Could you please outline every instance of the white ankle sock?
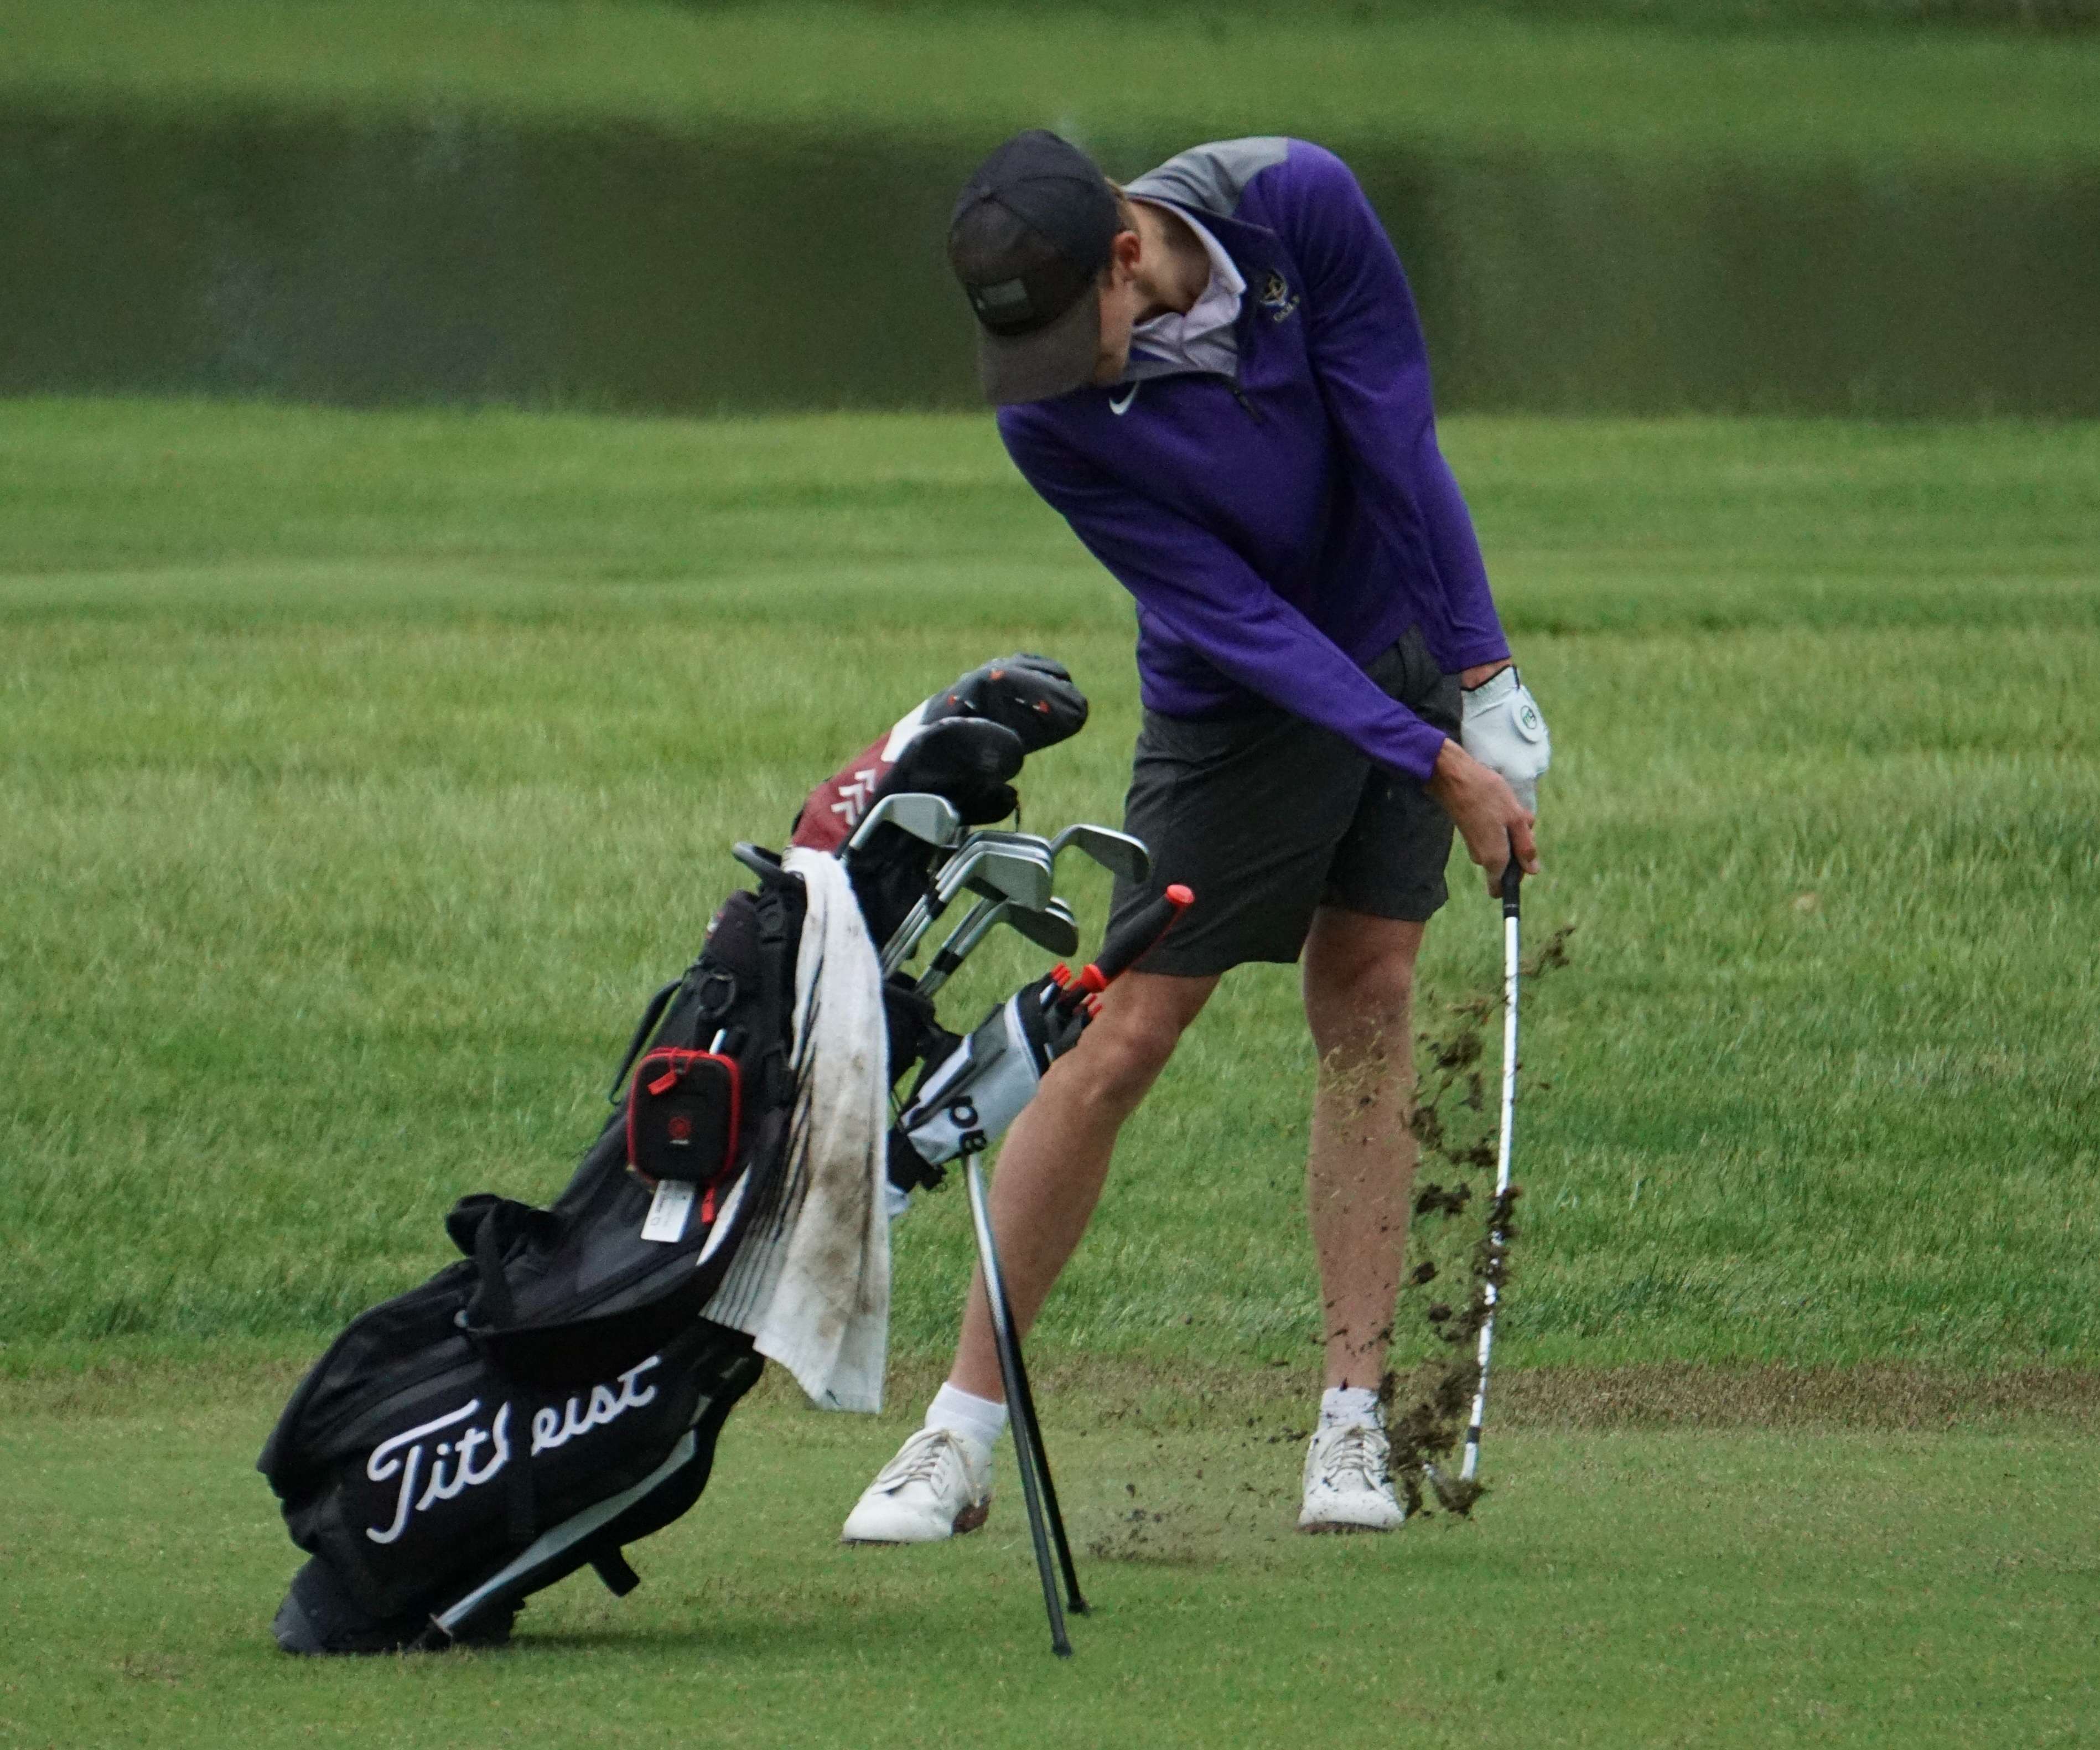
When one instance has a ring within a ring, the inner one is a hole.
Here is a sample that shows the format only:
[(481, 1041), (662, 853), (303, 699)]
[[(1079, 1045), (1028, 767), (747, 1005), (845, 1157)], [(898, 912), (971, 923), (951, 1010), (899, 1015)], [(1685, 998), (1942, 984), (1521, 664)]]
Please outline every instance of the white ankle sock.
[(1006, 1426), (1008, 1411), (1003, 1402), (981, 1398), (944, 1383), (927, 1410), (924, 1426), (944, 1429), (965, 1436), (987, 1449), (995, 1444)]
[(1322, 1394), (1318, 1428), (1323, 1431), (1339, 1427), (1354, 1425), (1383, 1428), (1383, 1417), (1376, 1391), (1367, 1388), (1337, 1387), (1326, 1389)]

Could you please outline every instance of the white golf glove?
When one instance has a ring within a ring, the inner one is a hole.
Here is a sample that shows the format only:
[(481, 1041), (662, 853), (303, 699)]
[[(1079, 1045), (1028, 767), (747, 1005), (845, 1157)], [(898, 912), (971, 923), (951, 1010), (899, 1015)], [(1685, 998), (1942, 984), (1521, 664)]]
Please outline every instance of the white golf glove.
[(1462, 695), (1461, 744), (1466, 753), (1501, 775), (1526, 810), (1536, 813), (1538, 780), (1551, 766), (1551, 736), (1536, 701), (1512, 665)]

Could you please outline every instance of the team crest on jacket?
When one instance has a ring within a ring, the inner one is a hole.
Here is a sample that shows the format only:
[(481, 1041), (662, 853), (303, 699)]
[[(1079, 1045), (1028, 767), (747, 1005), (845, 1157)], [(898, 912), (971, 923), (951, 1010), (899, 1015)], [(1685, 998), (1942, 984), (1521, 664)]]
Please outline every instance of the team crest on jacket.
[(1281, 273), (1272, 270), (1267, 276), (1257, 298), (1258, 306), (1268, 313), (1273, 321), (1280, 323), (1288, 318), (1298, 307), (1299, 300), (1290, 290)]

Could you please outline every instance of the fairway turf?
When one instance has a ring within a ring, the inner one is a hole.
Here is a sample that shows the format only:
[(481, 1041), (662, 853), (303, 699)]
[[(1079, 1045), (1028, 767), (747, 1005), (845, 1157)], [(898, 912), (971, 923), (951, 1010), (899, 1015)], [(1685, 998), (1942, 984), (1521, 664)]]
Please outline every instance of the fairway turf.
[(1093, 1613), (1072, 1624), (1073, 1660), (1051, 1657), (1009, 1461), (986, 1531), (933, 1549), (842, 1549), (835, 1540), (844, 1508), (906, 1425), (808, 1412), (775, 1384), (729, 1422), (712, 1485), (692, 1514), (632, 1552), (645, 1585), (617, 1602), (583, 1574), (531, 1602), (508, 1652), (315, 1664), (278, 1655), (266, 1626), (296, 1560), (249, 1465), (276, 1404), (271, 1388), (218, 1374), (121, 1387), (0, 1387), (0, 1468), (10, 1479), (0, 1640), (0, 1741), (14, 1747), (571, 1744), (1182, 1746), (1304, 1742), (1310, 1721), (1347, 1719), (1351, 1738), (1414, 1745), (2048, 1745), (2082, 1743), (2100, 1698), (2089, 1655), (2098, 1460), (2089, 1421), (1993, 1423), (1926, 1435), (1811, 1425), (1784, 1433), (1529, 1427), (1498, 1435), (1490, 1469), (1498, 1485), (1470, 1524), (1436, 1518), (1385, 1538), (1305, 1539), (1291, 1531), (1305, 1404), (1229, 1381), (1202, 1398), (1155, 1387), (1053, 1389), (1048, 1432)]
[(1400, 142), (1429, 148), (1763, 162), (1862, 159), (2044, 167), (2092, 161), (2100, 46), (2092, 35), (1846, 29), (1837, 5), (1713, 10), (1720, 33), (1581, 15), (1606, 5), (1527, 17), (1455, 6), (1394, 10), (1342, 5), (1265, 15), (1261, 7), (1127, 7), (1117, 16), (1082, 7), (574, 4), (528, 0), (191, 0), (177, 9), (144, 0), (0, 0), (0, 93), (26, 109), (211, 114), (322, 113), (362, 118), (491, 119), (555, 125), (633, 124), (681, 134), (723, 130), (995, 140), (1019, 126), (1051, 125), (1104, 149), (1140, 135), (1140, 162), (1161, 143), (1251, 132), (1297, 132), (1355, 147)]
[[(691, 422), (48, 400), (0, 408), (0, 1743), (1191, 1744), (1295, 1739), (1312, 1718), (1420, 1744), (2068, 1744), (2091, 1717), (2098, 1190), (2090, 1137), (2100, 731), (2075, 702), (2100, 655), (2100, 427), (1454, 420), (1446, 428), (1520, 654), (1556, 734), (1532, 936), (1572, 923), (1573, 965), (1538, 983), (1528, 1008), (1522, 1222), (1480, 1516), (1373, 1540), (1300, 1540), (1289, 1530), (1320, 1333), (1299, 1193), (1308, 1058), (1286, 968), (1235, 974), (1130, 1129), (1099, 1217), (1034, 1339), (1057, 1471), (1094, 1602), (1070, 1666), (1049, 1658), (1012, 1478), (986, 1534), (937, 1551), (841, 1550), (836, 1525), (933, 1382), (968, 1263), (960, 1197), (927, 1198), (898, 1230), (893, 1408), (877, 1421), (810, 1413), (777, 1378), (728, 1425), (717, 1478), (697, 1512), (635, 1552), (648, 1585), (623, 1602), (576, 1579), (532, 1604), (510, 1653), (311, 1666), (274, 1654), (265, 1624), (296, 1561), (251, 1461), (295, 1373), (345, 1316), (445, 1262), (442, 1212), (465, 1191), (547, 1199), (600, 1119), (604, 1081), (645, 993), (684, 962), (736, 871), (730, 839), (779, 840), (801, 792), (906, 705), (982, 658), (1022, 645), (1065, 656), (1095, 700), (1087, 733), (1030, 763), (1026, 824), (1115, 818), (1136, 711), (1128, 603), (1012, 473), (983, 419), (898, 417)], [(1421, 1022), (1495, 976), (1494, 909), (1454, 864), (1454, 904), (1431, 932)], [(1010, 947), (969, 968), (945, 1007), (962, 1022), (1041, 959)], [(1106, 894), (1073, 877), (1090, 933)]]

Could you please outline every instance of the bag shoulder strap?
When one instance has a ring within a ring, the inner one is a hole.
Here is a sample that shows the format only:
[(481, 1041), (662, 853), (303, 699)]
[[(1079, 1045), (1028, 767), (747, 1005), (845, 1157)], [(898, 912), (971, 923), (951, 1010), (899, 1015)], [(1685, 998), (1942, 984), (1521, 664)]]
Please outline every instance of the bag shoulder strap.
[(794, 954), (797, 928), (805, 911), (800, 878), (783, 874), (762, 882), (758, 897), (761, 974), (757, 1035), (761, 1042), (761, 1078), (765, 1108), (785, 1105), (790, 1098), (787, 1030), (788, 1010), (795, 979)]
[(673, 998), (684, 981), (682, 975), (667, 983), (651, 997), (637, 1026), (608, 1090), (607, 1103), (617, 1106), (626, 1092), (629, 1073)]

